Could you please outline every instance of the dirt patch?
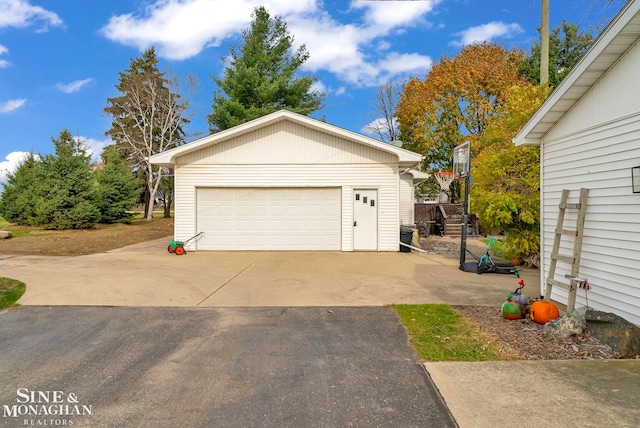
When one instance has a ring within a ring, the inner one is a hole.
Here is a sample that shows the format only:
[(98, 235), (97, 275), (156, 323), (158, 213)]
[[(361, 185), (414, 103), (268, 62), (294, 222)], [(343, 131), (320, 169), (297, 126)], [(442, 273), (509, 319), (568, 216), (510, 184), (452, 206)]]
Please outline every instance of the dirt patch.
[[(461, 237), (430, 235), (428, 238), (420, 237), (420, 247), (425, 250), (429, 254), (435, 254), (458, 259), (460, 255), (461, 241)], [(486, 247), (486, 243), (475, 237), (469, 237), (466, 242), (467, 249), (475, 255), (479, 257), (484, 253)], [(467, 253), (467, 258), (474, 258)]]
[(30, 228), (18, 226), (5, 226), (3, 230), (10, 230), (16, 233), (30, 230), (30, 233), (23, 236), (0, 240), (0, 255), (31, 255), (54, 256), (74, 256), (99, 253), (155, 239), (165, 238), (169, 241), (173, 235), (173, 219), (166, 219), (162, 218), (149, 221), (137, 219), (128, 224), (98, 225), (93, 229), (56, 231)]
[(542, 360), (603, 359), (621, 358), (611, 348), (585, 333), (564, 339), (557, 338), (546, 334), (543, 325), (538, 324), (527, 318), (519, 320), (507, 320), (502, 317), (499, 307), (465, 306), (453, 307), (478, 327), (486, 336), (488, 341), (495, 346), (510, 359)]

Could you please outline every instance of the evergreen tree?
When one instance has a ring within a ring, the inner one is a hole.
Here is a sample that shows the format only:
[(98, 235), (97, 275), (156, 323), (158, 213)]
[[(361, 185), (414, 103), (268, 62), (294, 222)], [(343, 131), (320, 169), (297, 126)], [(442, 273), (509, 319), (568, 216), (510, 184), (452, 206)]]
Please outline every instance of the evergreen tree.
[(98, 170), (94, 173), (95, 183), (95, 205), (100, 212), (99, 219), (99, 223), (114, 223), (118, 221), (129, 219), (132, 215), (127, 211), (134, 207), (139, 198), (140, 190), (137, 181), (130, 170), (125, 163), (120, 153), (116, 150), (107, 150), (103, 155), (104, 168)]
[(137, 169), (139, 178), (145, 182), (145, 211), (147, 219), (152, 219), (153, 201), (164, 175), (164, 168), (150, 164), (149, 156), (175, 147), (183, 143), (185, 138), (184, 126), (189, 122), (184, 116), (191, 103), (178, 94), (178, 81), (169, 79), (158, 68), (158, 60), (155, 53), (155, 48), (150, 48), (139, 57), (131, 60), (129, 68), (123, 73), (119, 73), (119, 82), (116, 88), (121, 92), (121, 96), (108, 99), (109, 106), (104, 110), (112, 116), (112, 126), (105, 134), (111, 137), (124, 155), (131, 167)]
[(99, 212), (94, 205), (94, 190), (91, 170), (90, 157), (86, 152), (81, 141), (74, 139), (69, 131), (64, 129), (57, 139), (52, 139), (55, 149), (55, 155), (45, 155), (41, 157), (41, 166), (36, 169), (36, 188), (34, 224), (53, 229), (66, 229), (71, 228), (78, 229), (92, 227), (98, 218)]
[[(579, 26), (562, 21), (560, 25), (552, 29), (549, 40), (549, 84), (552, 88), (558, 85), (560, 82), (578, 62), (590, 47), (594, 40), (593, 36), (589, 33), (579, 32)], [(532, 44), (530, 55), (523, 60), (520, 67), (520, 71), (534, 85), (538, 85), (540, 81), (540, 62), (541, 48), (538, 40)]]
[(289, 33), (285, 22), (278, 16), (272, 18), (262, 5), (254, 10), (250, 28), (243, 31), (242, 36), (244, 44), (240, 47), (230, 47), (230, 58), (224, 71), (224, 79), (212, 77), (218, 88), (214, 94), (211, 114), (207, 116), (210, 132), (218, 132), (252, 120), (281, 109), (285, 109), (302, 114), (307, 115), (322, 108), (325, 95), (311, 89), (317, 78), (310, 76), (295, 77), (296, 73), (309, 57), (304, 44), (292, 53), (293, 38)]
[(34, 202), (36, 198), (37, 190), (37, 177), (40, 164), (34, 154), (30, 153), (18, 166), (14, 173), (9, 173), (0, 198), (0, 215), (10, 222), (21, 225), (30, 225), (35, 216)]

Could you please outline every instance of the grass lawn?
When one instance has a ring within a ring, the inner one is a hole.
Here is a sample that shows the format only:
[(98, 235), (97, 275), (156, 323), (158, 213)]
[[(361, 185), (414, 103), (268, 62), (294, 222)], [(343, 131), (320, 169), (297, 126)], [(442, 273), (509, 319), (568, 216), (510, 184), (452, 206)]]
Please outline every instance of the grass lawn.
[[(145, 215), (143, 211), (132, 211), (133, 215), (132, 219), (144, 219)], [(153, 211), (153, 218), (163, 218), (164, 216), (164, 211)], [(174, 216), (174, 211), (171, 211), (170, 214), (173, 219)]]
[(25, 284), (17, 280), (9, 278), (4, 277), (0, 277), (0, 310), (14, 305), (17, 300), (23, 295), (26, 289)]
[(445, 304), (425, 304), (421, 305), (392, 305), (406, 331), (410, 341), (421, 361), (485, 361), (502, 359), (498, 350), (487, 344), (479, 330), (451, 307)]
[(0, 217), (0, 228), (2, 228), (10, 224), (12, 223), (10, 223), (4, 219), (5, 218)]

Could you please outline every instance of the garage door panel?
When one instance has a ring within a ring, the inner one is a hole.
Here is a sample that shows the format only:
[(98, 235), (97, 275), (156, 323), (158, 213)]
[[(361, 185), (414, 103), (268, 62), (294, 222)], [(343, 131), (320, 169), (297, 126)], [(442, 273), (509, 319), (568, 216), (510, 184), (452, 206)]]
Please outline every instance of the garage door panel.
[(341, 246), (341, 192), (339, 188), (202, 188), (197, 190), (197, 223), (198, 231), (204, 231), (204, 237), (198, 241), (197, 246), (199, 250), (339, 250)]

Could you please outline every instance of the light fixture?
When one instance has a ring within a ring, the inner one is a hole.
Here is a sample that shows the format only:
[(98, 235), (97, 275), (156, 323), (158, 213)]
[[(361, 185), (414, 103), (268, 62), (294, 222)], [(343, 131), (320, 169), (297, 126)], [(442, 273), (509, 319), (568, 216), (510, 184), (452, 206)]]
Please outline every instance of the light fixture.
[(632, 170), (632, 185), (633, 193), (640, 193), (640, 166), (636, 166), (638, 167), (632, 167), (631, 172)]

